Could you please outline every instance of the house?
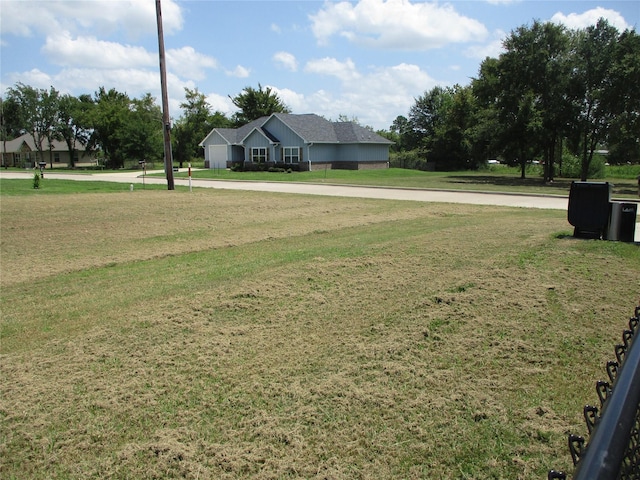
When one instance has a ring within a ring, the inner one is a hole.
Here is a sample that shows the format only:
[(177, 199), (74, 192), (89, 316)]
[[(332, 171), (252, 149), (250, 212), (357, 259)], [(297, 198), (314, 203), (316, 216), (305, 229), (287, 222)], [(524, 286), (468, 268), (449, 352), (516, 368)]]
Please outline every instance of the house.
[[(0, 141), (0, 153), (1, 163), (3, 167), (10, 167), (32, 168), (42, 161), (48, 164), (69, 165), (70, 156), (67, 145), (64, 141), (53, 140), (51, 143), (51, 158), (49, 152), (49, 142), (44, 138), (42, 145), (44, 159), (40, 158), (40, 154), (33, 137), (30, 133), (26, 133), (12, 140)], [(84, 147), (82, 145), (78, 145), (75, 152), (75, 162), (83, 161), (86, 162), (95, 162), (94, 158), (86, 154)]]
[(237, 129), (225, 128), (214, 128), (202, 141), (199, 145), (204, 148), (205, 160), (205, 168), (227, 168), (241, 163), (246, 169), (258, 166), (282, 166), (304, 171), (328, 168), (343, 169), (388, 168), (390, 141), (368, 129), (351, 122), (331, 122), (315, 114), (291, 114), (276, 113), (257, 119)]

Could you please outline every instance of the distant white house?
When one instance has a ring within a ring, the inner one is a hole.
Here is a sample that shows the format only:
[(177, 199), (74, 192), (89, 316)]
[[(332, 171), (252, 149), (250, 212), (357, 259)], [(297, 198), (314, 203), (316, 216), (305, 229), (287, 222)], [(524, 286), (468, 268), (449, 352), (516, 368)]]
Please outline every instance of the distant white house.
[(235, 164), (250, 166), (257, 164), (291, 166), (303, 171), (328, 168), (343, 169), (388, 168), (389, 156), (389, 148), (392, 142), (370, 130), (352, 122), (331, 122), (315, 114), (290, 114), (276, 113), (256, 120), (236, 129), (228, 128), (214, 128), (202, 141), (199, 145), (204, 148), (205, 168), (227, 168)]
[[(38, 151), (35, 140), (31, 134), (27, 133), (12, 140), (0, 141), (0, 156), (2, 166), (28, 168), (34, 168), (40, 161), (50, 164), (50, 147), (49, 142), (45, 139), (42, 146), (44, 158), (40, 158), (40, 154)], [(64, 141), (53, 140), (51, 143), (51, 161), (55, 164), (66, 165), (70, 163), (70, 156), (67, 145)], [(75, 162), (90, 162), (95, 161), (93, 156), (86, 154), (84, 147), (82, 145), (78, 145), (75, 152)]]

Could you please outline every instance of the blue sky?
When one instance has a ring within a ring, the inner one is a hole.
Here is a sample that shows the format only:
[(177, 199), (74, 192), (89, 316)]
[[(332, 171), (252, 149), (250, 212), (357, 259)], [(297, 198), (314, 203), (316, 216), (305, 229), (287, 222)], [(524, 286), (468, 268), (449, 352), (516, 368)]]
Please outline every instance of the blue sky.
[[(603, 16), (620, 30), (640, 26), (640, 2), (636, 0), (610, 1), (471, 0), (442, 2), (410, 0), (361, 0), (357, 1), (259, 0), (161, 0), (171, 116), (178, 118), (185, 87), (203, 92), (213, 109), (231, 115), (235, 110), (228, 96), (236, 96), (245, 86), (270, 86), (295, 113), (317, 113), (335, 121), (341, 114), (377, 129), (387, 129), (398, 115), (406, 115), (415, 98), (435, 86), (465, 85), (476, 75), (482, 58), (500, 55), (501, 41), (514, 29), (537, 20), (557, 22), (571, 28), (583, 28)], [(155, 0), (0, 0), (0, 87), (3, 94), (17, 82), (76, 95), (95, 92), (100, 86), (116, 89), (136, 98), (148, 92), (160, 100), (160, 89)]]

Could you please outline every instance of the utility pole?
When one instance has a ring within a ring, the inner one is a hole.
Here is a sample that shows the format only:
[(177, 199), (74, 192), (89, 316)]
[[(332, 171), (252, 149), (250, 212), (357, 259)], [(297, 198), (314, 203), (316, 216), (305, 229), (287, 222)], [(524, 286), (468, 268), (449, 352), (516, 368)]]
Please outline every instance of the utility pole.
[(161, 0), (156, 0), (157, 27), (158, 31), (159, 60), (161, 83), (163, 114), (164, 153), (164, 159), (166, 178), (167, 178), (168, 190), (174, 190), (173, 165), (170, 132), (171, 125), (170, 121), (167, 89), (166, 80), (165, 51), (164, 46), (162, 20), (161, 7)]

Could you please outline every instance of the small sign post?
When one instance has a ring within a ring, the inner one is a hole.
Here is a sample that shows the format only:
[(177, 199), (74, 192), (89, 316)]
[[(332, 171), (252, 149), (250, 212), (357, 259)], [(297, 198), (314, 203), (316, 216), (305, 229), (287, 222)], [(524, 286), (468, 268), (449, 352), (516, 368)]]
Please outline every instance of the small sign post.
[(145, 183), (146, 171), (146, 160), (140, 160), (139, 163), (143, 169), (143, 189), (146, 189)]

